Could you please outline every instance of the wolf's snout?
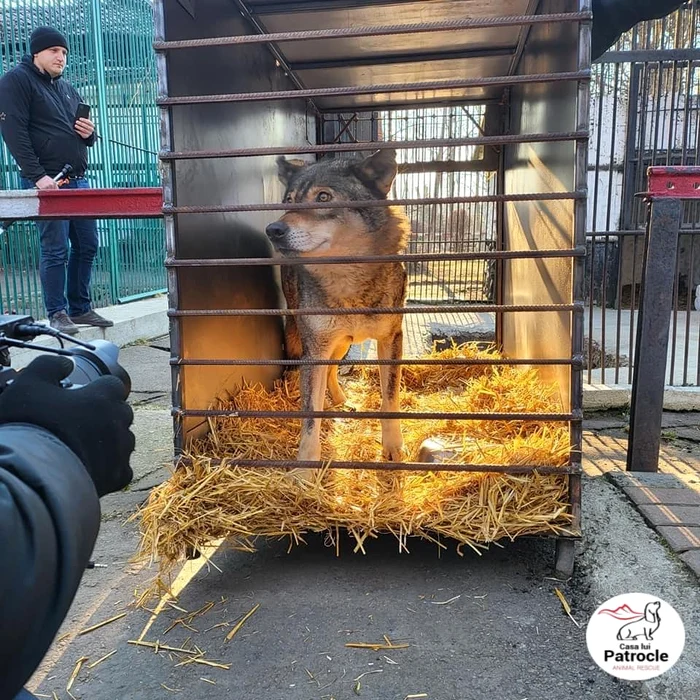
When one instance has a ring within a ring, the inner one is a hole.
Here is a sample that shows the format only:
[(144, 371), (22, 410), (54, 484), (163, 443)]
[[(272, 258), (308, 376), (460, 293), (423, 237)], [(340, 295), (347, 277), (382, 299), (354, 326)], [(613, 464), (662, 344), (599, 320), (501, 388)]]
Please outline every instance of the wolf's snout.
[(276, 221), (266, 226), (266, 234), (272, 241), (279, 240), (287, 234), (289, 230), (289, 226), (282, 221)]

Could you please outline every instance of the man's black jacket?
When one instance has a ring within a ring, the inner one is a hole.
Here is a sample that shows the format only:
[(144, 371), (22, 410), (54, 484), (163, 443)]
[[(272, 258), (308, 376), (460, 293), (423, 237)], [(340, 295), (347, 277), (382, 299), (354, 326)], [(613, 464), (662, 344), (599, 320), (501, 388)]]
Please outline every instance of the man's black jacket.
[(23, 176), (35, 182), (46, 174), (53, 177), (60, 172), (65, 164), (71, 164), (75, 175), (82, 175), (87, 168), (87, 146), (92, 146), (95, 140), (95, 133), (87, 139), (83, 139), (75, 132), (74, 125), (76, 110), (81, 98), (77, 91), (66, 81), (60, 78), (52, 79), (49, 75), (38, 70), (33, 63), (31, 56), (25, 56), (19, 65), (0, 78), (0, 132), (11, 153), (19, 165)]
[(0, 700), (11, 700), (29, 679), (47, 652), (70, 607), (94, 546), (100, 525), (100, 506), (96, 490), (86, 469), (76, 455), (54, 435), (39, 427), (23, 424), (2, 424), (0, 428)]

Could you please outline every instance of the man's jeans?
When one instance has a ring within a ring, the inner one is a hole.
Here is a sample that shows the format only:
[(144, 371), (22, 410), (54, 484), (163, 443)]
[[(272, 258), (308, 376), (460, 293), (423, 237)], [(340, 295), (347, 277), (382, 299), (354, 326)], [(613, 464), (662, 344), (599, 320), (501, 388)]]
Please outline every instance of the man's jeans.
[[(36, 220), (40, 235), (40, 275), (45, 305), (49, 318), (59, 311), (67, 311), (69, 316), (78, 316), (86, 313), (92, 308), (89, 290), (93, 264), (98, 248), (98, 237), (95, 219), (80, 219), (66, 220)], [(89, 182), (85, 179), (69, 180), (61, 189), (89, 188)], [(22, 185), (25, 189), (35, 188), (34, 182), (23, 178)]]
[(36, 696), (31, 693), (28, 690), (24, 689), (18, 693), (13, 700), (37, 700)]

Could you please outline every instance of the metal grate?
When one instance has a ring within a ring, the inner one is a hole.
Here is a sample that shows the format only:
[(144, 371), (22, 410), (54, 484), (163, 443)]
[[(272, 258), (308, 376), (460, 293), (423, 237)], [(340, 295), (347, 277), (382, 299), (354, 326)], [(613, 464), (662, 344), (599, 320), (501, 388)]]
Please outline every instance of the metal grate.
[[(399, 173), (394, 183), (392, 195), (397, 200), (416, 199), (434, 200), (496, 195), (496, 172), (479, 170), (485, 148), (498, 150), (498, 146), (472, 145), (432, 145), (420, 142), (439, 139), (463, 144), (464, 139), (476, 139), (484, 134), (485, 105), (466, 105), (360, 113), (324, 115), (322, 131), (324, 143), (417, 142), (419, 147), (398, 150)], [(496, 202), (441, 203), (431, 202), (406, 206), (412, 232), (408, 252), (419, 254), (450, 252), (488, 252), (496, 249)], [(495, 299), (495, 265), (485, 260), (443, 260), (436, 262), (416, 262), (408, 264), (409, 282), (407, 301), (413, 303), (483, 302)]]
[[(654, 165), (697, 165), (700, 146), (700, 11), (691, 3), (669, 17), (640, 25), (628, 34), (595, 66), (591, 89), (592, 96), (589, 177), (587, 288), (589, 307), (586, 324), (587, 346), (587, 383), (631, 384), (642, 271), (647, 206), (638, 193), (647, 191), (647, 169)], [(671, 385), (700, 385), (700, 209), (696, 201), (683, 202), (682, 227), (675, 281), (674, 308), (671, 324), (671, 339), (667, 363), (667, 383)]]

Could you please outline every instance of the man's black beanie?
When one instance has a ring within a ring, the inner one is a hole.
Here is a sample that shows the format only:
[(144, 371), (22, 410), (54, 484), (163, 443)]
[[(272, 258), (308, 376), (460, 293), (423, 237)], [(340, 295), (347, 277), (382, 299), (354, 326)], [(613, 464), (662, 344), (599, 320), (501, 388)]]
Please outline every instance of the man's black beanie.
[(68, 50), (67, 42), (64, 36), (54, 28), (46, 26), (42, 26), (34, 30), (30, 38), (30, 54), (35, 55), (44, 50), (52, 47), (59, 46)]

